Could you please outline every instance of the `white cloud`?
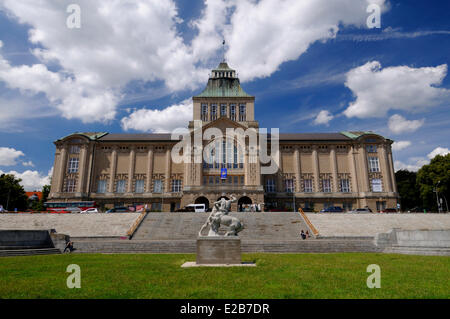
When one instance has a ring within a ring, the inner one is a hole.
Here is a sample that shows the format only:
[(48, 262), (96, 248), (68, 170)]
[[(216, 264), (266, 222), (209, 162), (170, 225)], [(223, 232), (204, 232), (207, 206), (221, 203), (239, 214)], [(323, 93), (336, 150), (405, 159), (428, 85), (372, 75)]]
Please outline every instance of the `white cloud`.
[(431, 152), (426, 156), (430, 159), (430, 160), (434, 158), (436, 155), (440, 155), (444, 156), (450, 153), (450, 152), (449, 148), (437, 147)]
[[(283, 62), (295, 60), (308, 49), (311, 44), (320, 40), (325, 41), (335, 37), (341, 23), (345, 25), (353, 25), (366, 27), (365, 23), (368, 15), (366, 11), (369, 1), (364, 0), (343, 0), (339, 1), (319, 0), (312, 1), (306, 0), (289, 0), (285, 1), (273, 0), (262, 0), (257, 2), (249, 0), (238, 0), (229, 24), (224, 30), (225, 38), (230, 46), (226, 55), (228, 60), (238, 68), (243, 81), (269, 76), (278, 69)], [(379, 1), (370, 1), (379, 3), (383, 10), (386, 10), (385, 0)]]
[(332, 120), (334, 116), (328, 111), (327, 110), (324, 110), (320, 111), (314, 120), (314, 124), (319, 125), (319, 124), (323, 124), (328, 125), (329, 121), (331, 121)]
[[(33, 65), (13, 65), (0, 55), (0, 80), (5, 82), (10, 88), (31, 94), (43, 93), (56, 111), (67, 119), (79, 119), (85, 122), (103, 121), (107, 122), (115, 118), (117, 105), (124, 96), (124, 89), (130, 81), (149, 82), (163, 81), (169, 92), (195, 88), (204, 83), (212, 63), (216, 64), (221, 47), (221, 39), (225, 38), (228, 44), (227, 59), (238, 71), (243, 81), (270, 76), (284, 62), (297, 59), (312, 43), (334, 38), (340, 25), (354, 25), (365, 28), (368, 0), (343, 0), (339, 1), (319, 0), (288, 0), (281, 2), (277, 0), (208, 0), (200, 17), (189, 24), (197, 31), (190, 44), (185, 43), (177, 28), (180, 21), (174, 0), (113, 0), (104, 2), (85, 0), (76, 1), (81, 8), (81, 29), (70, 29), (66, 27), (66, 1), (3, 0), (0, 6), (10, 17), (29, 27), (29, 40), (35, 48), (32, 53), (40, 62)], [(385, 0), (370, 0), (378, 3), (386, 10)], [(30, 113), (35, 110), (29, 105)]]
[(22, 165), (26, 167), (33, 167), (35, 166), (33, 162), (30, 160), (31, 161), (23, 162), (22, 161)]
[(4, 147), (0, 147), (0, 166), (11, 166), (16, 165), (17, 161), (17, 160), (20, 156), (24, 156), (24, 154), (22, 151), (16, 150), (13, 148)]
[(415, 131), (423, 125), (425, 120), (424, 119), (418, 120), (407, 120), (399, 114), (395, 114), (390, 117), (388, 122), (388, 126), (391, 132), (397, 134), (406, 133), (410, 133)]
[(424, 158), (412, 158), (407, 161), (410, 163), (405, 163), (401, 161), (395, 161), (394, 164), (395, 171), (401, 170), (416, 171), (417, 171), (424, 165), (430, 164), (428, 160)]
[(428, 67), (416, 68), (405, 66), (401, 66), (389, 67), (382, 69), (380, 62), (376, 61), (371, 61), (359, 67), (354, 68), (347, 73), (347, 79), (345, 84), (353, 93), (356, 97), (356, 100), (350, 104), (344, 113), (347, 117), (356, 117), (360, 118), (377, 117), (384, 117), (389, 110), (402, 110), (418, 112), (427, 108), (442, 104), (450, 95), (450, 90), (436, 87), (441, 84), (447, 73), (447, 65), (445, 64), (434, 67)]
[(51, 175), (50, 174), (51, 170), (50, 169), (49, 174), (45, 175), (37, 171), (27, 170), (21, 173), (16, 171), (12, 171), (6, 172), (0, 170), (0, 174), (11, 174), (18, 178), (22, 180), (20, 184), (24, 187), (25, 191), (40, 191), (44, 185), (50, 184), (50, 179)]
[(411, 143), (410, 141), (397, 141), (392, 144), (392, 150), (397, 151), (399, 151), (408, 147), (412, 144)]
[(176, 128), (185, 128), (192, 117), (193, 108), (192, 101), (189, 99), (179, 103), (181, 104), (172, 105), (161, 110), (155, 109), (140, 109), (133, 112), (126, 117), (122, 118), (121, 123), (122, 128), (126, 131), (131, 130), (135, 130), (145, 132), (153, 132), (155, 133), (170, 132)]

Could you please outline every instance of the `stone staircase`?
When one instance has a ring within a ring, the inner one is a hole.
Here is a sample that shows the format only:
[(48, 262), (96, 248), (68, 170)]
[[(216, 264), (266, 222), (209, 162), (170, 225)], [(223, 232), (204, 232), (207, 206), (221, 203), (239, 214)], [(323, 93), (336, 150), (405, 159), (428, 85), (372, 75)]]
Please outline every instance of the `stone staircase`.
[[(242, 240), (242, 244), (241, 248), (244, 253), (264, 252), (275, 253), (321, 253), (344, 252), (376, 252), (381, 251), (374, 245), (373, 240), (336, 240), (314, 239), (306, 240)], [(118, 240), (101, 242), (97, 241), (88, 242), (86, 241), (74, 242), (75, 253), (196, 253), (196, 240), (154, 240), (150, 241), (146, 240), (142, 241), (138, 240)]]
[(27, 256), (44, 255), (57, 254), (61, 254), (60, 250), (56, 248), (42, 248), (40, 249), (14, 249), (0, 250), (0, 257), (21, 256)]
[[(245, 229), (239, 233), (239, 237), (243, 240), (296, 240), (300, 238), (300, 231), (308, 229), (299, 213), (289, 212), (253, 213), (245, 212), (247, 213), (230, 213), (230, 215), (238, 218), (243, 222)], [(133, 236), (133, 240), (195, 240), (201, 227), (205, 222), (210, 213), (148, 213)], [(222, 227), (221, 232), (225, 231), (226, 227)]]

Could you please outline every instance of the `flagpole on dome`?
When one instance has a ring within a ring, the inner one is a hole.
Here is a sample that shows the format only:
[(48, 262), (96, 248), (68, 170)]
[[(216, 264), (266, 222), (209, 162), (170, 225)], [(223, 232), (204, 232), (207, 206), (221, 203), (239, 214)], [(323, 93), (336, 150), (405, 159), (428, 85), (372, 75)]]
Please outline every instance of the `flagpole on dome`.
[(224, 38), (222, 43), (223, 47), (223, 62), (225, 62), (225, 43), (226, 43)]

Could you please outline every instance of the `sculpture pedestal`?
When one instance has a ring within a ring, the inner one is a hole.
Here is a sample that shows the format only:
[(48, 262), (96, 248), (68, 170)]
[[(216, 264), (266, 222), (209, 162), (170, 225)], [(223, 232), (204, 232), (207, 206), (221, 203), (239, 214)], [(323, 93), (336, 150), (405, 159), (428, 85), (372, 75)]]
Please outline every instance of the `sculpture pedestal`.
[(199, 237), (197, 240), (197, 248), (196, 263), (197, 265), (204, 264), (241, 264), (241, 241), (239, 237), (235, 236), (225, 237)]

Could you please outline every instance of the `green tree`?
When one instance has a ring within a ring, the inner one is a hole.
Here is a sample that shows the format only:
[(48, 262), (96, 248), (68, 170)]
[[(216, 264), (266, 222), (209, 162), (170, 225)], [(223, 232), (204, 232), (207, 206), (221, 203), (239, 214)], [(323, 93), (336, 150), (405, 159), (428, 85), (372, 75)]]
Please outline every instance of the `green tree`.
[(442, 207), (445, 212), (446, 208), (446, 200), (449, 200), (450, 194), (450, 153), (444, 156), (438, 155), (434, 157), (428, 165), (424, 165), (417, 173), (417, 182), (420, 192), (420, 196), (423, 201), (425, 209), (426, 208), (433, 211), (438, 211), (435, 189), (437, 189), (439, 196), (443, 201)]
[(395, 174), (398, 192), (400, 196), (400, 202), (402, 210), (406, 210), (422, 206), (422, 202), (420, 196), (419, 188), (416, 183), (417, 173), (406, 170), (398, 170)]
[(14, 210), (16, 208), (19, 210), (23, 210), (27, 209), (28, 200), (24, 188), (20, 185), (21, 179), (17, 179), (14, 175), (8, 174), (2, 174), (0, 177), (0, 204), (6, 209), (10, 211)]

